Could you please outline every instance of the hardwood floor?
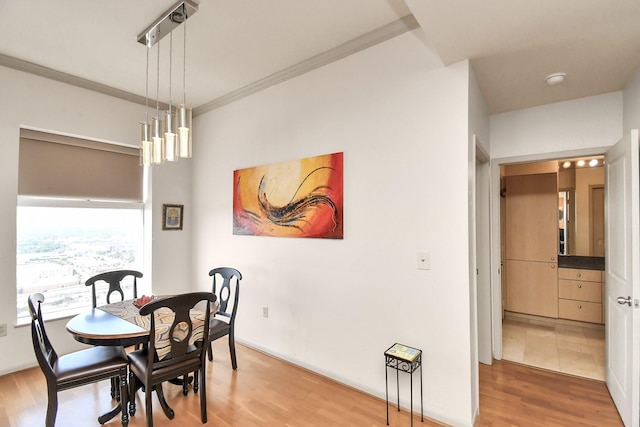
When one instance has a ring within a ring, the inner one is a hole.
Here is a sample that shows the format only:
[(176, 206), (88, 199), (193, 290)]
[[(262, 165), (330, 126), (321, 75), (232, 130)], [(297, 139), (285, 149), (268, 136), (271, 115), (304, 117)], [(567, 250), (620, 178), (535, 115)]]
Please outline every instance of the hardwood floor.
[[(312, 427), (345, 426), (386, 426), (385, 402), (351, 388), (241, 345), (237, 346), (239, 368), (235, 372), (231, 370), (226, 340), (219, 340), (214, 345), (214, 363), (208, 363), (208, 425), (218, 427), (291, 426)], [(507, 426), (616, 426), (622, 425), (604, 384), (598, 381), (561, 375), (508, 362), (497, 361), (493, 366), (480, 365), (480, 416), (476, 426), (482, 427)], [(38, 367), (0, 377), (0, 427), (30, 427), (43, 425), (47, 399), (44, 378)], [(58, 427), (76, 427), (99, 426), (96, 417), (111, 406), (108, 381), (59, 393)], [(178, 386), (165, 385), (165, 396), (177, 414), (173, 421), (167, 419), (154, 400), (154, 423), (155, 427), (200, 426), (199, 401), (192, 391), (185, 397)], [(406, 409), (399, 412), (390, 406), (390, 426), (407, 426), (411, 423)], [(143, 394), (138, 391), (137, 400), (138, 411), (128, 425), (135, 427), (145, 425)], [(417, 414), (414, 419), (415, 426), (437, 426), (442, 425), (427, 419), (421, 424)], [(119, 426), (121, 421), (117, 418), (104, 425)]]

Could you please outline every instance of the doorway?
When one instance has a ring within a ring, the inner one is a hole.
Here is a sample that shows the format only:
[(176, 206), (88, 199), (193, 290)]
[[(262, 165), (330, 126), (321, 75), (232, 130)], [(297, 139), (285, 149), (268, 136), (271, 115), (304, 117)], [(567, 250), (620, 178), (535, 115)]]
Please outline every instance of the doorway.
[[(569, 258), (574, 261), (580, 257), (600, 257), (604, 254), (588, 252), (604, 240), (602, 235), (595, 236), (593, 230), (598, 228), (598, 191), (604, 192), (604, 182), (593, 182), (594, 172), (591, 168), (587, 174), (581, 172), (588, 167), (588, 161), (595, 157), (601, 164), (601, 157), (594, 153), (582, 153), (561, 158), (528, 160), (511, 159), (500, 161), (492, 170), (492, 180), (499, 183), (499, 200), (492, 199), (493, 212), (501, 212), (492, 216), (494, 230), (499, 230), (499, 248), (493, 243), (494, 263), (498, 253), (500, 269), (493, 275), (494, 305), (493, 318), (495, 326), (494, 357), (560, 372), (604, 381), (605, 370), (604, 316), (586, 320), (567, 313), (566, 304), (588, 305), (578, 303), (574, 300), (581, 297), (563, 294), (563, 280), (559, 280), (558, 272), (566, 270), (566, 264), (557, 270), (559, 258), (547, 258), (545, 267), (553, 268), (553, 275), (535, 276), (541, 260), (536, 260), (523, 270), (521, 264), (526, 264), (521, 255), (509, 255), (505, 249), (508, 233), (515, 233), (506, 224), (507, 210), (505, 206), (509, 191), (505, 184), (510, 173), (505, 173), (505, 167), (512, 168), (511, 175), (521, 176), (512, 180), (526, 182), (528, 176), (552, 171), (552, 201), (551, 212), (556, 211), (556, 229), (551, 231), (553, 256), (563, 255), (562, 262)], [(547, 291), (543, 300), (555, 307), (551, 310), (536, 311), (535, 305), (530, 300), (536, 295), (526, 294), (530, 289), (525, 282), (519, 289), (525, 289), (525, 294), (518, 297), (518, 287), (509, 286), (508, 281), (529, 280), (532, 275), (539, 278), (532, 282), (546, 281), (548, 290), (561, 293), (549, 299)], [(528, 241), (527, 251), (542, 232), (538, 231)], [(600, 293), (596, 302), (601, 312), (602, 302)], [(569, 180), (567, 170), (573, 170), (574, 176)], [(518, 305), (518, 298), (529, 299)], [(575, 171), (580, 171), (580, 175), (576, 180)], [(528, 186), (537, 190), (538, 184)], [(513, 173), (519, 167), (521, 172)]]

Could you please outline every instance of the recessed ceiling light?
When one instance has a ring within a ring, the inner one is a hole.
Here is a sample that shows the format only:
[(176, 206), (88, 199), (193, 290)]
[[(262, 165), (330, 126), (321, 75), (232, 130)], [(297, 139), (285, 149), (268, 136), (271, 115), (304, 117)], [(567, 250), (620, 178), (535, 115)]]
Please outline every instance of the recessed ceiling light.
[(580, 160), (577, 162), (577, 166), (582, 167), (585, 165), (585, 161), (584, 160)]
[(565, 161), (563, 164), (563, 168), (567, 169), (568, 168), (571, 166), (571, 162), (569, 161)]
[(561, 83), (565, 80), (566, 74), (567, 73), (560, 72), (559, 73), (555, 73), (548, 75), (545, 79), (546, 83), (550, 86), (553, 86)]
[(598, 159), (593, 159), (589, 161), (589, 166), (594, 167), (598, 165)]

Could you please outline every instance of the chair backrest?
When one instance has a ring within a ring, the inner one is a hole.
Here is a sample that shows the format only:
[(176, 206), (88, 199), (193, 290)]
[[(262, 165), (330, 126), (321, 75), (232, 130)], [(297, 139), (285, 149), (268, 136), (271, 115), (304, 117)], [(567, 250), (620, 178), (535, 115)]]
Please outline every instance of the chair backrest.
[[(204, 360), (205, 353), (204, 349), (209, 332), (209, 324), (211, 305), (216, 300), (216, 296), (209, 292), (195, 292), (158, 299), (144, 305), (138, 313), (142, 316), (150, 315), (150, 327), (149, 354), (154, 356), (148, 358), (148, 372), (175, 363), (179, 364), (191, 359), (200, 358)], [(203, 318), (202, 334), (193, 342), (194, 329), (191, 310), (202, 301), (207, 301), (204, 307), (200, 305), (195, 309), (202, 312)], [(168, 308), (173, 314), (173, 322), (167, 332), (156, 330), (156, 316), (167, 316), (167, 311), (159, 313), (159, 309)], [(160, 341), (169, 345), (169, 352), (161, 361), (157, 356), (156, 346)], [(163, 336), (158, 336), (159, 331)]]
[(36, 293), (29, 296), (28, 301), (28, 306), (32, 321), (31, 326), (33, 348), (39, 365), (48, 381), (55, 380), (55, 375), (53, 371), (53, 367), (57, 360), (58, 356), (47, 336), (41, 311), (41, 304), (44, 300), (44, 295), (40, 293)]
[(222, 316), (229, 318), (230, 323), (235, 322), (235, 316), (237, 311), (239, 295), (239, 286), (242, 275), (237, 269), (229, 267), (221, 267), (212, 269), (209, 273), (209, 276), (212, 276), (212, 292), (218, 296), (219, 308), (216, 314)]
[(108, 283), (109, 287), (106, 296), (106, 304), (111, 304), (111, 295), (114, 293), (118, 293), (123, 301), (125, 298), (122, 286), (123, 280), (129, 276), (133, 276), (133, 294), (132, 298), (137, 298), (137, 279), (144, 277), (141, 272), (133, 270), (116, 270), (102, 273), (89, 278), (85, 283), (86, 286), (92, 286), (92, 304), (94, 308), (97, 306), (96, 289), (96, 282), (101, 281)]

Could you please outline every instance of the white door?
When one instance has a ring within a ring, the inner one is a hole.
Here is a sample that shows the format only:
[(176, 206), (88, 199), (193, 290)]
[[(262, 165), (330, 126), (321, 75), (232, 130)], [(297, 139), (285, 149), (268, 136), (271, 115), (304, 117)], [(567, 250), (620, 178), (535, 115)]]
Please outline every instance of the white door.
[(640, 359), (639, 338), (640, 330), (638, 302), (640, 295), (640, 271), (639, 190), (639, 169), (638, 130), (633, 130), (607, 152), (605, 167), (605, 214), (606, 218), (605, 247), (605, 279), (606, 351), (607, 355), (606, 378), (607, 385), (625, 426), (639, 427), (640, 423)]

